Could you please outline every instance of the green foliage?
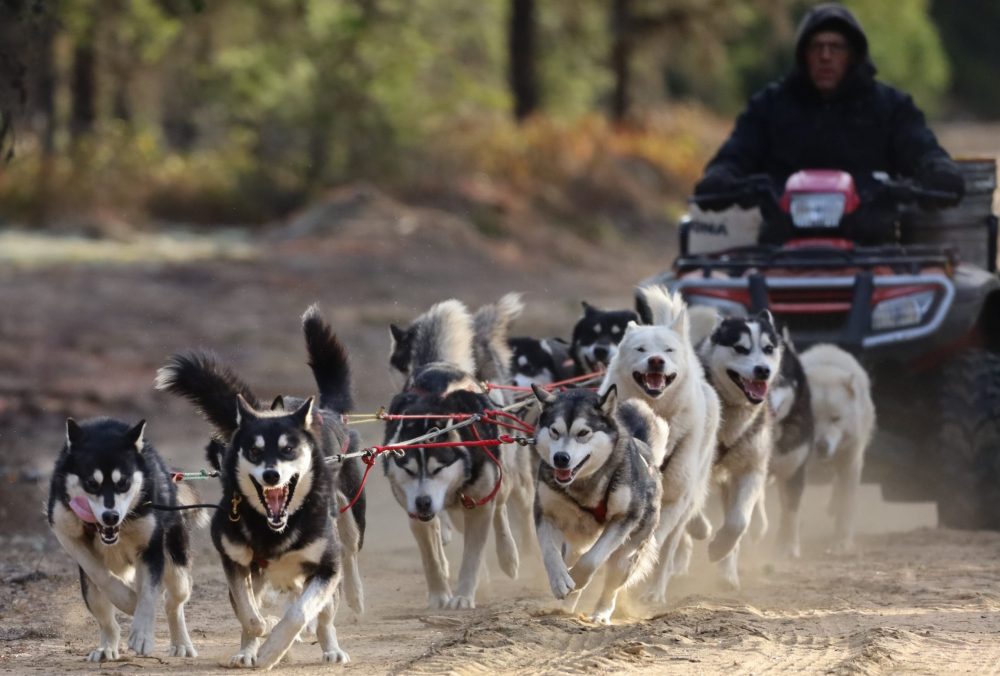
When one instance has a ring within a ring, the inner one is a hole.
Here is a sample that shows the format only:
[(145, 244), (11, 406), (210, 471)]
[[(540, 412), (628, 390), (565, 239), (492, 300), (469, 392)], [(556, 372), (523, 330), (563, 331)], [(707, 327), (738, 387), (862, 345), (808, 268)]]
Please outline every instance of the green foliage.
[(1000, 61), (1000, 42), (997, 38), (997, 31), (1000, 24), (1000, 4), (994, 0), (932, 0), (931, 10), (942, 38), (947, 55), (951, 63), (952, 83), (951, 92), (957, 100), (958, 105), (986, 117), (995, 118), (1000, 117), (1000, 89), (994, 85), (997, 65)]
[(931, 115), (941, 108), (943, 96), (949, 85), (950, 68), (940, 37), (930, 15), (929, 0), (895, 0), (888, 11), (884, 0), (846, 0), (845, 4), (855, 13), (868, 34), (872, 58), (879, 70), (879, 77), (911, 94), (918, 105)]

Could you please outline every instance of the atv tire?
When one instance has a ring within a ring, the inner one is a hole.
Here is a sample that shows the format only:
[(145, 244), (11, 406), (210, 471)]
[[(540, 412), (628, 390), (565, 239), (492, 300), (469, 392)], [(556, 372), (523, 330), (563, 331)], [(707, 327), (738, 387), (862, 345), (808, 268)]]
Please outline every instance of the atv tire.
[(941, 417), (937, 440), (938, 446), (936, 455), (939, 471), (937, 498), (939, 524), (945, 527), (961, 529), (987, 529), (1000, 530), (1000, 355), (980, 349), (969, 349), (958, 354), (943, 367), (939, 392), (939, 409)]

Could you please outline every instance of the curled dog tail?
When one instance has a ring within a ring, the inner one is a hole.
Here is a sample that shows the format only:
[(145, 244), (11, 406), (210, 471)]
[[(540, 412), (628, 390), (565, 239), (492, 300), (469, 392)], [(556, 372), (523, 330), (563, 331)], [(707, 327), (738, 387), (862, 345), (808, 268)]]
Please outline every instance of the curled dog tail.
[(213, 355), (199, 350), (171, 355), (166, 365), (159, 369), (155, 382), (156, 388), (185, 398), (192, 402), (199, 411), (216, 429), (220, 436), (228, 439), (236, 431), (238, 424), (237, 395), (241, 395), (254, 409), (260, 409), (260, 404), (248, 386), (228, 368), (218, 362)]
[(317, 305), (312, 305), (304, 313), (302, 319), (303, 330), (309, 358), (308, 362), (320, 392), (319, 407), (343, 413), (353, 410), (350, 372), (346, 348), (322, 317)]
[(512, 353), (508, 340), (510, 324), (523, 312), (523, 304), (519, 293), (510, 293), (505, 295), (496, 303), (483, 306), (473, 316), (474, 333), (473, 346), (476, 370), (475, 375), (479, 380), (505, 384), (509, 383), (511, 379), (510, 366), (512, 358)]
[(636, 288), (636, 295), (637, 312), (645, 324), (668, 326), (685, 335), (688, 331), (688, 323), (687, 306), (680, 291), (670, 293), (663, 285)]
[(415, 320), (407, 332), (412, 334), (410, 360), (410, 374), (421, 367), (434, 362), (445, 362), (469, 373), (474, 373), (475, 367), (473, 352), (473, 320), (467, 308), (462, 302), (455, 299), (449, 299), (436, 304)]

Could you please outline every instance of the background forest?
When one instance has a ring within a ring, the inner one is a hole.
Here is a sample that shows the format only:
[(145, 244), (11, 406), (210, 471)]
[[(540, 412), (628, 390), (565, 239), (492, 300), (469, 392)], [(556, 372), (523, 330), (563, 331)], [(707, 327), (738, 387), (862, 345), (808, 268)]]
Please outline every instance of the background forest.
[[(0, 219), (9, 223), (55, 226), (66, 223), (123, 221), (146, 225), (165, 221), (204, 225), (267, 223), (301, 207), (331, 187), (363, 181), (405, 199), (468, 210), (470, 204), (527, 204), (550, 220), (587, 231), (634, 228), (671, 218), (749, 94), (790, 67), (795, 24), (811, 2), (778, 0), (0, 0), (0, 96), (3, 103), (5, 164), (0, 175)], [(1000, 117), (1000, 90), (990, 85), (993, 65), (1000, 62), (1000, 44), (991, 33), (1000, 22), (1000, 3), (989, 0), (848, 0), (867, 30), (880, 77), (907, 90), (934, 119)], [(485, 211), (472, 221), (486, 231), (495, 226)]]

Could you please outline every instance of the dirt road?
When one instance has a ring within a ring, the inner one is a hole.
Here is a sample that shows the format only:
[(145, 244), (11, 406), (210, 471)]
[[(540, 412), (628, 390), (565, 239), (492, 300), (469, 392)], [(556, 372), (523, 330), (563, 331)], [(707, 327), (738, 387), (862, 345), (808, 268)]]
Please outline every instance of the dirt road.
[[(106, 414), (150, 421), (149, 437), (174, 465), (199, 469), (209, 429), (185, 404), (152, 391), (153, 373), (171, 351), (192, 346), (212, 347), (264, 395), (312, 390), (298, 331), (298, 315), (317, 299), (350, 348), (359, 411), (372, 411), (394, 392), (386, 365), (389, 321), (405, 321), (433, 302), (454, 295), (473, 305), (493, 300), (509, 290), (525, 291), (527, 311), (517, 330), (532, 335), (567, 335), (583, 298), (601, 306), (629, 305), (632, 285), (670, 260), (648, 247), (598, 249), (541, 231), (526, 236), (527, 244), (469, 235), (456, 222), (424, 212), (397, 214), (391, 204), (379, 206), (379, 218), (344, 217), (336, 228), (311, 228), (292, 239), (266, 232), (252, 240), (163, 238), (135, 264), (121, 246), (94, 250), (91, 242), (42, 243), (47, 261), (31, 266), (34, 239), (0, 240), (0, 469), (7, 478), (0, 499), (0, 673), (217, 673), (237, 647), (239, 630), (225, 598), (222, 574), (205, 532), (196, 535), (195, 593), (188, 607), (188, 622), (201, 656), (191, 661), (165, 657), (166, 626), (160, 617), (157, 655), (97, 666), (82, 661), (98, 634), (79, 596), (75, 570), (46, 529), (40, 510), (48, 471), (61, 443), (64, 417)], [(846, 558), (826, 555), (825, 487), (808, 488), (803, 560), (793, 563), (769, 560), (765, 541), (744, 567), (745, 590), (738, 593), (717, 590), (713, 569), (699, 551), (692, 576), (678, 581), (668, 607), (631, 609), (638, 618), (599, 628), (556, 612), (537, 560), (526, 561), (519, 581), (506, 580), (493, 564), (473, 612), (426, 611), (423, 575), (404, 517), (377, 473), (369, 483), (369, 528), (362, 560), (368, 611), (361, 619), (342, 609), (337, 624), (342, 646), (353, 656), (348, 668), (321, 666), (317, 645), (297, 645), (282, 673), (537, 673), (610, 671), (690, 673), (831, 672), (995, 673), (1000, 667), (1000, 534), (935, 531), (933, 507), (885, 505), (873, 486), (865, 491), (859, 552)], [(368, 441), (377, 440), (379, 430), (367, 429)]]

